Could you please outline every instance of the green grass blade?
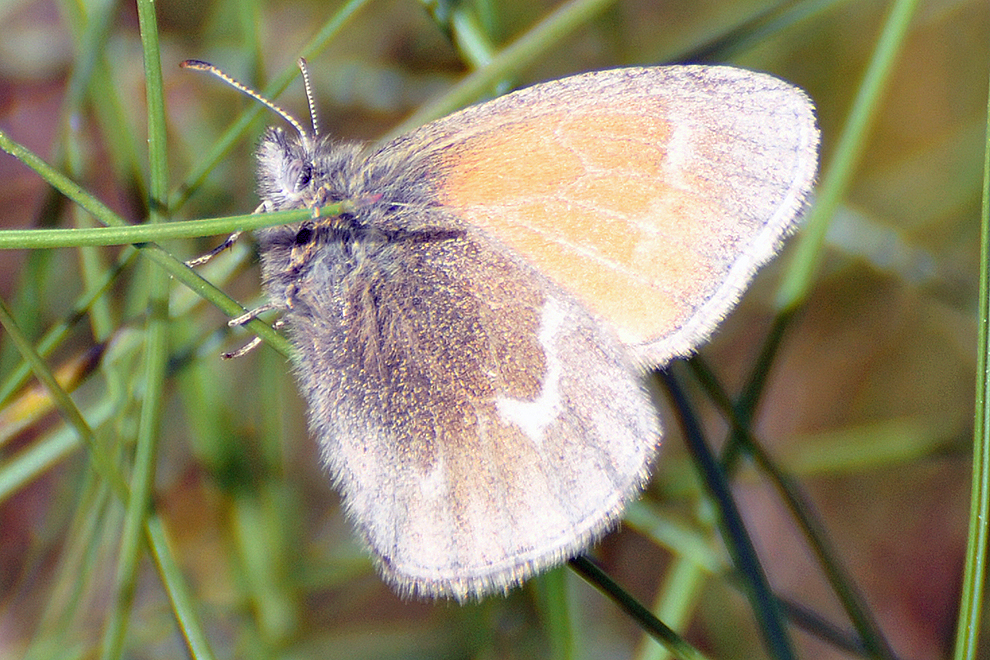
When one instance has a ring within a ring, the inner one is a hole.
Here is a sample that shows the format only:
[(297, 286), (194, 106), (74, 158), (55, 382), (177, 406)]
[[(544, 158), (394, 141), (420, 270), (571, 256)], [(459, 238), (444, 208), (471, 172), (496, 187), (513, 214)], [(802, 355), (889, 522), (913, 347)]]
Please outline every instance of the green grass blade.
[(865, 148), (867, 134), (878, 112), (879, 105), (906, 37), (919, 0), (895, 0), (854, 101), (832, 158), (822, 175), (815, 203), (802, 229), (790, 263), (789, 271), (783, 280), (778, 294), (777, 307), (782, 310), (792, 310), (804, 301), (813, 282), (826, 232), (840, 203), (845, 197)]
[(990, 350), (990, 99), (988, 108), (982, 203), (981, 208), (981, 244), (979, 296), (979, 319), (977, 357), (977, 375), (974, 422), (971, 496), (968, 541), (954, 656), (955, 660), (971, 660), (978, 657), (978, 642), (982, 619), (982, 602), (986, 568), (988, 541), (988, 521), (990, 517), (990, 371), (988, 367), (988, 354)]

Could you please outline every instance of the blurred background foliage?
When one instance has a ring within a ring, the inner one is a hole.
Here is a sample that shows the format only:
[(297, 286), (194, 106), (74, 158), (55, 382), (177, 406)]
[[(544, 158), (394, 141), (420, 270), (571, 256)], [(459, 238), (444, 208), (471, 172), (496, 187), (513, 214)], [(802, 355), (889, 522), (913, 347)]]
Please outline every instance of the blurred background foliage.
[[(921, 1), (861, 150), (861, 161), (834, 217), (809, 296), (783, 335), (752, 430), (780, 468), (802, 486), (836, 553), (898, 658), (944, 658), (952, 647), (966, 536), (974, 386), (980, 191), (990, 56), (990, 5), (984, 0)], [(654, 658), (660, 648), (598, 592), (564, 568), (507, 596), (468, 606), (402, 601), (380, 582), (344, 520), (307, 431), (287, 360), (266, 346), (239, 360), (220, 362), (218, 355), (245, 342), (248, 334), (226, 330), (226, 317), (179, 285), (171, 288), (168, 363), (153, 501), (213, 652), (218, 658)], [(323, 131), (345, 139), (377, 139), (558, 11), (585, 12), (519, 57), (489, 92), (598, 68), (688, 60), (726, 62), (774, 73), (806, 89), (817, 104), (827, 166), (891, 7), (889, 2), (858, 0), (772, 3), (761, 0), (625, 0), (559, 4), (544, 0), (417, 3), (413, 0), (380, 0), (365, 3), (310, 61)], [(41, 389), (15, 388), (21, 357), (5, 333), (0, 348), (0, 657), (96, 658), (115, 599), (114, 582), (123, 508)], [(131, 223), (148, 216), (147, 135), (143, 59), (135, 6), (106, 0), (4, 0), (0, 5), (0, 129), (64, 171)], [(207, 59), (259, 90), (288, 68), (340, 7), (321, 1), (166, 0), (156, 3), (166, 102), (168, 165), (176, 219), (243, 214), (255, 209), (253, 146), (264, 125), (280, 121), (267, 112), (198, 180), (193, 176), (229, 125), (253, 102), (214, 80), (177, 68), (187, 58)], [(31, 341), (65, 325), (47, 358), (123, 474), (129, 471), (145, 384), (141, 378), (150, 267), (131, 249), (86, 249), (0, 252), (0, 296)], [(615, 579), (711, 658), (766, 657), (753, 614), (733, 578), (730, 562), (672, 416), (667, 414), (665, 447), (648, 493), (592, 554)], [(775, 592), (836, 626), (839, 639), (851, 628), (786, 507), (765, 480), (745, 462), (734, 478), (734, 493)], [(700, 354), (730, 393), (740, 391), (773, 324), (775, 290), (793, 252), (793, 240)], [(124, 658), (174, 658), (189, 654), (157, 570), (146, 555), (140, 566), (124, 644)], [(89, 226), (93, 223), (20, 162), (0, 156), (0, 226), (5, 228)], [(259, 303), (258, 268), (248, 239), (200, 271), (248, 308)], [(793, 629), (799, 657), (845, 658), (863, 655), (815, 633)], [(677, 368), (716, 445), (728, 427), (686, 368)], [(302, 119), (307, 111), (301, 86), (296, 80), (277, 101)], [(165, 244), (180, 259), (202, 254), (217, 238)], [(107, 287), (77, 315), (84, 293), (103, 282)]]

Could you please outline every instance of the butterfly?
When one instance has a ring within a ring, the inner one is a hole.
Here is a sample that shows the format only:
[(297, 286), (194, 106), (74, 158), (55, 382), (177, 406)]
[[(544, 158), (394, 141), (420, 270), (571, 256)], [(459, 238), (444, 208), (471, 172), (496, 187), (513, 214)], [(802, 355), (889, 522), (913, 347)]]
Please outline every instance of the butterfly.
[(404, 595), (470, 600), (505, 591), (581, 552), (610, 529), (646, 483), (662, 432), (644, 374), (696, 349), (734, 305), (758, 268), (772, 257), (805, 211), (816, 172), (819, 135), (812, 103), (801, 90), (770, 75), (722, 66), (676, 66), (598, 71), (536, 85), (460, 111), (378, 146), (338, 143), (302, 128), (290, 115), (205, 63), (190, 60), (184, 66), (210, 70), (280, 113), (294, 128), (267, 128), (257, 149), (260, 212), (319, 207), (343, 200), (357, 200), (345, 214), (256, 231), (269, 308), (279, 309), (295, 348), (295, 372), (308, 406), (308, 421), (347, 515), (369, 547), (384, 578)]

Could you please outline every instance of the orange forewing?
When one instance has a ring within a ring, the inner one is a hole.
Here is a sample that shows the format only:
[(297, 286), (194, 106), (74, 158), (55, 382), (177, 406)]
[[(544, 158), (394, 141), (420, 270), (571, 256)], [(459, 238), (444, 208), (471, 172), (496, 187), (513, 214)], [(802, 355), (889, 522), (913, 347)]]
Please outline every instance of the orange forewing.
[(659, 364), (696, 346), (736, 301), (758, 266), (768, 259), (799, 216), (814, 175), (817, 134), (810, 105), (800, 93), (772, 78), (756, 75), (756, 94), (731, 97), (717, 76), (736, 76), (733, 70), (719, 69), (700, 85), (682, 71), (643, 69), (591, 74), (544, 85), (454, 114), (413, 134), (411, 143), (431, 143), (433, 175), (440, 201), (506, 247), (518, 253), (610, 323), (617, 334), (645, 362)]
[[(686, 294), (706, 266), (704, 256), (692, 248), (701, 220), (720, 216), (718, 206), (692, 192), (671, 187), (664, 172), (666, 125), (642, 115), (612, 115), (604, 118), (588, 113), (551, 126), (544, 117), (511, 126), (495, 139), (474, 139), (451, 151), (441, 201), (460, 210), (465, 218), (528, 258), (539, 269), (583, 299), (594, 310), (613, 323), (626, 343), (639, 343), (680, 323), (694, 310)], [(484, 178), (477, 175), (486, 165), (490, 168)]]

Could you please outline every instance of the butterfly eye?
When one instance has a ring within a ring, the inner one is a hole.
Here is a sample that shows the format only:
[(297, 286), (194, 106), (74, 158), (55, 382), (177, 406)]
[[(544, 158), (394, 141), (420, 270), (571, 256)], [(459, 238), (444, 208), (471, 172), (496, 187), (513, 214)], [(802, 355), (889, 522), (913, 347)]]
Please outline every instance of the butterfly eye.
[(312, 176), (312, 168), (310, 164), (302, 160), (293, 160), (289, 165), (285, 177), (285, 181), (290, 184), (293, 192), (298, 192), (304, 189), (310, 183)]
[(312, 175), (311, 167), (308, 165), (304, 165), (297, 178), (296, 185), (296, 190), (302, 190), (310, 183)]
[(313, 229), (307, 225), (300, 228), (295, 237), (295, 245), (299, 246), (307, 244), (313, 239)]

